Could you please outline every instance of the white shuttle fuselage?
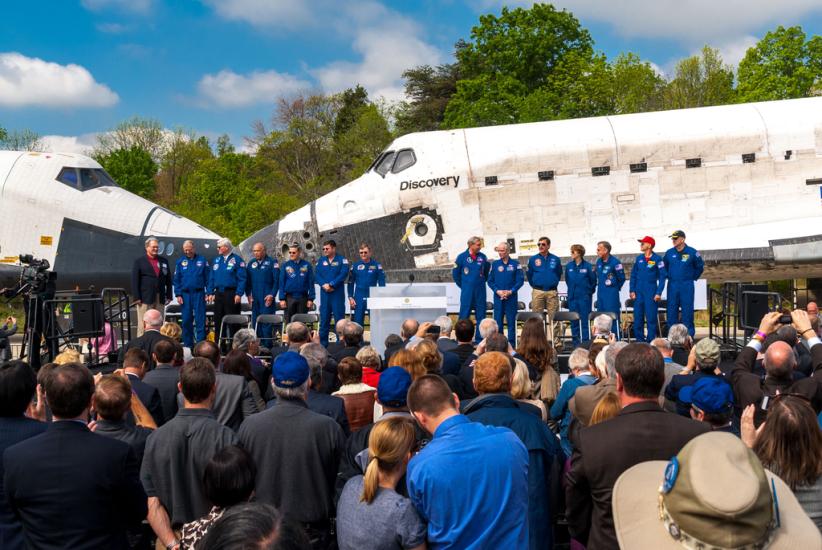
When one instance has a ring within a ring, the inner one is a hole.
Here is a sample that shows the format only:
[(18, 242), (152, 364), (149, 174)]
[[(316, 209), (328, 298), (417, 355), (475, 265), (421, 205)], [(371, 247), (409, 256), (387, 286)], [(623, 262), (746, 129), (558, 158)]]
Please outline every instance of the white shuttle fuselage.
[(117, 186), (97, 162), (83, 155), (57, 153), (0, 152), (0, 278), (4, 287), (12, 284), (20, 269), (16, 266), (19, 254), (30, 254), (39, 259), (47, 259), (56, 273), (58, 288), (85, 288), (92, 284), (99, 290), (107, 286), (130, 288), (131, 265), (143, 251), (144, 240), (149, 236), (157, 237), (161, 243), (161, 253), (170, 259), (179, 256), (182, 242), (188, 238), (201, 244), (200, 252), (207, 253), (202, 247), (208, 245), (213, 250), (218, 235), (195, 223)]
[(796, 278), (822, 275), (822, 98), (803, 99), (479, 128), (409, 134), (394, 141), (363, 176), (322, 197), (255, 234), (240, 246), (246, 252), (258, 239), (280, 251), (289, 243), (298, 242), (315, 255), (322, 241), (332, 237), (352, 258), (360, 241), (368, 241), (393, 280), (403, 280), (407, 270), (430, 274), (429, 280), (446, 280), (455, 258), (471, 235), (484, 236), (487, 253), (500, 241), (512, 243), (515, 258), (534, 255), (539, 236), (550, 236), (553, 253), (568, 257), (570, 244), (580, 243), (592, 253), (598, 240), (611, 241), (614, 253), (630, 264), (639, 251), (637, 240), (647, 234), (657, 239), (659, 253), (670, 246), (667, 236), (676, 228), (686, 231), (689, 244), (704, 252), (707, 278), (714, 280)]

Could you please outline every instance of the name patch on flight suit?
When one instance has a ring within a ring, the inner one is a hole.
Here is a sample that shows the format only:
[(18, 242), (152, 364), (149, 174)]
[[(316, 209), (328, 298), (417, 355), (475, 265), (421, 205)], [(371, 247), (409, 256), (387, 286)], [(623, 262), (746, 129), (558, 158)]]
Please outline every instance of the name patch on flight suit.
[(363, 270), (365, 269), (365, 265), (364, 264), (360, 264), (357, 269), (359, 270)]
[(536, 259), (534, 262), (535, 266), (540, 267), (542, 264), (542, 260), (540, 259)]

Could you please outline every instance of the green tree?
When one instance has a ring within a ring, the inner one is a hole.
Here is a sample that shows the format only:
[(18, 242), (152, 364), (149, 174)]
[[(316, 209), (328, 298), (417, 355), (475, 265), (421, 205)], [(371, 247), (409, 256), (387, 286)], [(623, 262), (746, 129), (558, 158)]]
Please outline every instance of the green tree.
[(398, 134), (402, 135), (413, 132), (430, 131), (440, 129), (444, 119), (446, 108), (451, 98), (456, 92), (460, 69), (458, 63), (453, 63), (433, 67), (425, 65), (406, 70), (403, 74), (405, 81), (404, 90), (408, 101), (404, 101), (399, 105), (395, 114), (395, 127)]
[(670, 81), (666, 90), (666, 107), (672, 109), (689, 108), (733, 103), (735, 99), (734, 80), (733, 68), (724, 64), (718, 50), (705, 45), (700, 54), (682, 60), (677, 63), (674, 78)]
[(156, 199), (161, 204), (170, 208), (174, 207), (177, 201), (177, 196), (185, 180), (193, 171), (202, 160), (212, 158), (213, 154), (208, 139), (204, 136), (197, 136), (192, 132), (188, 132), (178, 129), (168, 137), (166, 148), (159, 164), (159, 173), (156, 179), (157, 183)]
[(226, 134), (223, 134), (217, 138), (216, 149), (217, 156), (222, 156), (226, 154), (235, 152), (235, 148), (231, 141), (230, 137)]
[(375, 104), (370, 104), (360, 109), (350, 128), (334, 141), (335, 181), (339, 186), (363, 174), (377, 156), (390, 142), (392, 137), (386, 118)]
[(613, 84), (612, 93), (614, 100), (613, 113), (618, 114), (623, 114), (654, 111), (664, 108), (666, 80), (660, 76), (648, 62), (643, 62), (637, 55), (630, 53), (621, 53), (611, 65), (612, 79)]
[(2, 129), (2, 137), (0, 137), (0, 149), (15, 151), (43, 151), (45, 147), (43, 142), (39, 134), (29, 129), (23, 129), (21, 130), (15, 130), (8, 132)]
[(154, 179), (157, 173), (157, 165), (148, 152), (136, 145), (126, 149), (117, 149), (105, 154), (94, 157), (121, 187), (133, 193), (149, 199), (154, 199), (155, 183)]
[[(556, 80), (570, 81), (566, 71), (572, 68), (577, 69), (577, 75), (587, 73), (584, 64), (599, 65), (599, 60), (594, 54), (591, 36), (570, 12), (557, 10), (549, 4), (535, 4), (530, 8), (502, 9), (500, 16), (481, 15), (479, 25), (472, 28), (470, 42), (458, 42), (456, 54), (463, 79), (457, 82), (457, 89), (446, 109), (444, 123), (445, 127), (461, 127), (518, 122), (523, 119), (520, 107), (526, 106), (525, 119), (557, 118), (557, 113), (597, 111), (589, 105), (565, 105), (565, 97), (557, 92)], [(581, 98), (577, 96), (570, 101), (579, 103)], [(552, 104), (542, 104), (551, 99)], [(527, 98), (534, 93), (536, 98)]]
[(348, 131), (355, 123), (359, 117), (362, 110), (369, 105), (367, 92), (361, 85), (357, 84), (355, 88), (346, 89), (338, 96), (339, 104), (334, 125), (334, 138), (337, 139)]
[(776, 100), (807, 97), (814, 95), (822, 80), (822, 36), (817, 35), (808, 40), (800, 25), (786, 28), (779, 26), (776, 30), (768, 32), (757, 44), (748, 50), (738, 67), (738, 101), (744, 102)]

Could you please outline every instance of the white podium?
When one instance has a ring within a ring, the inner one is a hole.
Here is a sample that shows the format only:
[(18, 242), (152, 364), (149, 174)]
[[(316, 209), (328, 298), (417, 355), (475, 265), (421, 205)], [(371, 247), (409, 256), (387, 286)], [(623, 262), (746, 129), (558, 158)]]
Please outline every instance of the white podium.
[(410, 318), (416, 319), (421, 323), (428, 321), (433, 321), (438, 317), (447, 314), (446, 287), (415, 286), (411, 284), (400, 286), (372, 287), (367, 303), (370, 314), (370, 338), (371, 344), (382, 355), (385, 351), (385, 338), (392, 333), (399, 334), (403, 320)]

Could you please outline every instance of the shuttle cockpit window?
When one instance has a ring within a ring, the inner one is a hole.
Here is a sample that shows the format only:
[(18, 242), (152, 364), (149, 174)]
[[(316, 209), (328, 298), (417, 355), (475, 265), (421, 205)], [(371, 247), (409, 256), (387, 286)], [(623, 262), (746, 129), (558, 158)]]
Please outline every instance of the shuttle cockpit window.
[(56, 179), (60, 182), (80, 191), (85, 191), (99, 187), (116, 186), (116, 184), (113, 180), (103, 169), (97, 168), (85, 168), (63, 167)]
[(394, 151), (387, 152), (379, 159), (374, 168), (375, 171), (384, 177), (392, 167), (395, 155)]
[(392, 173), (398, 173), (408, 168), (416, 163), (416, 158), (412, 149), (404, 149), (397, 152), (395, 160), (392, 169)]

